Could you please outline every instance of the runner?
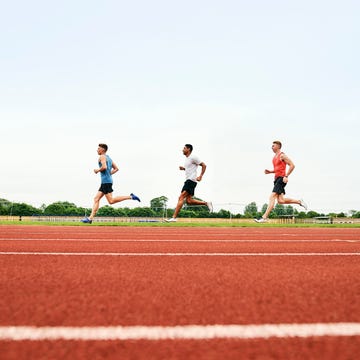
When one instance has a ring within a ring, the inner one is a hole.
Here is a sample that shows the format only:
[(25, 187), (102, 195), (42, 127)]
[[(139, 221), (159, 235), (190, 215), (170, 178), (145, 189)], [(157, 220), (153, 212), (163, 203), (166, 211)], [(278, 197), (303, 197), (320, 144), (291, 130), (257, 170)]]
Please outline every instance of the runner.
[(100, 204), (100, 200), (105, 196), (109, 204), (114, 204), (126, 200), (136, 200), (140, 202), (139, 197), (132, 193), (128, 196), (123, 196), (113, 197), (113, 193), (112, 184), (113, 184), (112, 175), (116, 173), (119, 169), (109, 156), (106, 153), (109, 147), (105, 144), (99, 144), (97, 152), (99, 156), (99, 168), (93, 170), (96, 175), (100, 172), (101, 176), (101, 185), (95, 197), (93, 206), (92, 211), (89, 217), (85, 217), (81, 222), (91, 224), (99, 208)]
[[(183, 187), (174, 213), (172, 218), (166, 220), (164, 221), (171, 222), (177, 222), (177, 217), (185, 201), (189, 205), (204, 205), (208, 207), (209, 211), (213, 211), (212, 203), (210, 202), (200, 201), (193, 198), (197, 184), (197, 183), (201, 181), (204, 174), (206, 170), (206, 165), (199, 158), (192, 154), (193, 148), (192, 144), (186, 144), (183, 149), (183, 153), (186, 157), (184, 166), (180, 166), (179, 169), (185, 172), (185, 176), (186, 180)], [(201, 168), (201, 172), (199, 176), (197, 174), (197, 169), (199, 165)]]
[(267, 222), (270, 213), (274, 207), (276, 200), (278, 204), (297, 204), (303, 207), (307, 211), (307, 206), (302, 199), (298, 200), (293, 199), (284, 197), (285, 193), (285, 187), (288, 182), (288, 178), (293, 171), (295, 167), (294, 163), (290, 159), (290, 158), (281, 151), (282, 145), (280, 141), (274, 141), (272, 145), (272, 149), (275, 154), (273, 161), (273, 170), (265, 169), (265, 174), (275, 173), (274, 187), (269, 199), (269, 203), (267, 208), (265, 212), (261, 218), (255, 220), (256, 222), (261, 223)]

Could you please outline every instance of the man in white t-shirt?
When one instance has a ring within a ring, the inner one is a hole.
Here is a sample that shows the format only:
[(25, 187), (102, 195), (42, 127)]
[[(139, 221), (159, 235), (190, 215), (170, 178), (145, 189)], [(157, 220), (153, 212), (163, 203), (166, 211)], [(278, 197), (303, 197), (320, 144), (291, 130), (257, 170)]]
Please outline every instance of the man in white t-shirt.
[[(200, 182), (206, 170), (206, 166), (204, 162), (200, 161), (200, 159), (192, 154), (193, 146), (190, 144), (186, 144), (183, 149), (183, 153), (186, 157), (185, 161), (184, 166), (180, 166), (179, 169), (185, 171), (186, 180), (183, 187), (174, 213), (172, 218), (165, 221), (170, 222), (176, 222), (178, 214), (180, 211), (185, 201), (186, 201), (188, 205), (204, 205), (208, 207), (210, 212), (213, 210), (211, 202), (200, 201), (193, 198), (197, 182)], [(198, 166), (201, 166), (201, 172), (199, 176), (197, 174), (197, 170)]]

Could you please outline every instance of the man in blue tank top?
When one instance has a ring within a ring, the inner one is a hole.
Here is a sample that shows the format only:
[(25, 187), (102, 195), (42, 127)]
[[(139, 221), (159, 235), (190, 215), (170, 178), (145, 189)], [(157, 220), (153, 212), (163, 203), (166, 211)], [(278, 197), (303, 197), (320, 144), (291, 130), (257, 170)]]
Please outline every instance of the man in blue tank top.
[(101, 185), (94, 199), (93, 207), (90, 216), (80, 220), (84, 223), (91, 224), (99, 208), (100, 204), (100, 200), (105, 196), (109, 204), (114, 204), (126, 200), (135, 200), (140, 202), (139, 197), (132, 193), (128, 196), (123, 196), (113, 197), (113, 193), (112, 184), (113, 184), (112, 175), (116, 173), (119, 170), (117, 166), (107, 154), (108, 146), (105, 144), (100, 144), (97, 151), (99, 156), (99, 167), (93, 171), (96, 174), (100, 173), (101, 177)]

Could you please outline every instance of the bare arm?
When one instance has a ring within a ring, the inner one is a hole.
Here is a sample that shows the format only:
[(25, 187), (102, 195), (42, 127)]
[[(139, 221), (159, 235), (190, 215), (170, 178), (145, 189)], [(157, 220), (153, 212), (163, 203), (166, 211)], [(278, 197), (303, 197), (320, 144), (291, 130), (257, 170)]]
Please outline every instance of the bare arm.
[(200, 174), (197, 178), (197, 181), (201, 181), (203, 176), (205, 172), (207, 167), (205, 163), (201, 162), (199, 165), (200, 165), (202, 169)]
[(94, 173), (97, 174), (100, 172), (101, 172), (107, 169), (106, 158), (106, 156), (105, 155), (101, 155), (99, 159), (100, 164), (101, 162), (101, 167), (96, 169), (94, 169)]
[(118, 172), (119, 169), (115, 163), (113, 161), (112, 166), (111, 175), (116, 174), (114, 173)]
[(281, 160), (285, 162), (288, 166), (287, 173), (286, 172), (284, 181), (285, 183), (287, 182), (287, 178), (293, 171), (295, 167), (295, 165), (289, 157), (284, 154), (282, 154), (280, 158), (281, 158)]

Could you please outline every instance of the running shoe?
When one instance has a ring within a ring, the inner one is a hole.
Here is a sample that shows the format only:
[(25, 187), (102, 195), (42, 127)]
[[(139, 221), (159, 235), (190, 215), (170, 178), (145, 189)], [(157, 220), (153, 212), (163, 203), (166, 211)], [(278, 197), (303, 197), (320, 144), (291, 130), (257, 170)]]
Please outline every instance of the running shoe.
[(140, 198), (134, 194), (132, 192), (130, 195), (133, 201), (134, 200), (141, 202)]
[(300, 202), (300, 206), (302, 206), (306, 211), (308, 208), (308, 207), (306, 203), (305, 203), (303, 199), (301, 199)]
[(91, 224), (92, 222), (92, 220), (90, 218), (86, 217), (85, 218), (81, 220), (81, 222)]
[(262, 217), (258, 219), (254, 219), (255, 222), (260, 223), (266, 223), (268, 220)]
[(212, 202), (207, 202), (206, 204), (207, 208), (208, 206), (209, 212), (213, 212), (213, 207)]
[(177, 222), (177, 219), (175, 218), (171, 218), (169, 219), (165, 219), (166, 222)]

